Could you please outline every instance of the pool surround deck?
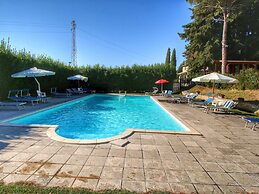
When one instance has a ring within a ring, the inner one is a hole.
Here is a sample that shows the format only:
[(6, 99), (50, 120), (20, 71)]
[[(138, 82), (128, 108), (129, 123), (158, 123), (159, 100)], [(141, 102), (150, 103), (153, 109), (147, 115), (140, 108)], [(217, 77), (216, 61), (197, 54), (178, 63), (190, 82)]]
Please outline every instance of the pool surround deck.
[[(27, 183), (33, 183), (45, 187), (59, 186), (60, 187), (85, 188), (99, 191), (109, 189), (121, 189), (143, 193), (157, 190), (172, 193), (259, 193), (259, 127), (254, 131), (244, 127), (244, 122), (238, 115), (220, 115), (211, 113), (207, 114), (201, 110), (184, 104), (174, 104), (161, 102), (166, 108), (185, 121), (202, 134), (202, 136), (169, 134), (145, 133), (137, 132), (126, 138), (130, 143), (123, 147), (114, 146), (109, 143), (92, 145), (82, 145), (62, 143), (51, 139), (46, 135), (46, 128), (32, 127), (0, 126), (0, 181), (6, 184), (23, 181)], [(5, 114), (18, 116), (26, 111), (16, 112), (0, 111), (1, 118), (5, 117)], [(35, 107), (27, 106), (28, 111)]]

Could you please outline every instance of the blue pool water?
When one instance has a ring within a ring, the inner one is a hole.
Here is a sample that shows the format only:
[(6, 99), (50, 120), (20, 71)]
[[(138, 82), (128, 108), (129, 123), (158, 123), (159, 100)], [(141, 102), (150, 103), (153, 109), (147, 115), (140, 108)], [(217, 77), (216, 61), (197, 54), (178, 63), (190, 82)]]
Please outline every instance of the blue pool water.
[(100, 95), (98, 94), (85, 97), (81, 99), (74, 101), (49, 109), (10, 121), (10, 123), (21, 124), (42, 124), (59, 125), (59, 127), (56, 131), (58, 135), (68, 138), (79, 139), (95, 139), (111, 137), (119, 134), (123, 132), (128, 128), (150, 129), (163, 130), (185, 131), (186, 130), (183, 125), (174, 119), (155, 102), (148, 96), (127, 96), (125, 97), (113, 95)]

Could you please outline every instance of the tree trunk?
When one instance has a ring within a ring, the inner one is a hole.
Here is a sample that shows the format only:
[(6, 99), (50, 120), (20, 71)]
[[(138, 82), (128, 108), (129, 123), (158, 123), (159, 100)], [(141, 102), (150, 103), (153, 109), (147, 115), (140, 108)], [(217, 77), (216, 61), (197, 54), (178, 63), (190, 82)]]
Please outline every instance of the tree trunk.
[(222, 71), (221, 69), (222, 74), (226, 74), (225, 73), (227, 62), (227, 30), (228, 16), (228, 12), (226, 6), (222, 9), (224, 9), (223, 13), (224, 21), (223, 26), (222, 43)]

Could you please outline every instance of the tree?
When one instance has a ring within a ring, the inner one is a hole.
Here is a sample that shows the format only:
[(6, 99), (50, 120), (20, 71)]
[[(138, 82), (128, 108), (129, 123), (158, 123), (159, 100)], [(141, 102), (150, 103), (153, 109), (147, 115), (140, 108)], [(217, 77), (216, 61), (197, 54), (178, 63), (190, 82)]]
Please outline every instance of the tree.
[(170, 58), (171, 52), (170, 48), (168, 48), (166, 56), (165, 64), (168, 65), (170, 64)]
[(171, 62), (170, 63), (173, 69), (174, 68), (176, 71), (176, 64), (177, 66), (176, 62), (177, 64), (176, 57), (176, 49), (174, 48), (172, 52), (171, 58)]
[(227, 48), (228, 46), (227, 41), (228, 27), (228, 23), (231, 18), (231, 16), (234, 17), (237, 15), (238, 11), (233, 12), (234, 10), (238, 10), (246, 1), (247, 4), (249, 0), (216, 0), (206, 1), (206, 2), (203, 0), (187, 0), (189, 3), (204, 4), (204, 9), (206, 9), (210, 10), (214, 12), (218, 12), (219, 14), (218, 16), (222, 15), (221, 16), (220, 18), (216, 18), (217, 20), (221, 19), (223, 22), (222, 39), (221, 43), (222, 49), (222, 74), (225, 74), (225, 72), (227, 61)]

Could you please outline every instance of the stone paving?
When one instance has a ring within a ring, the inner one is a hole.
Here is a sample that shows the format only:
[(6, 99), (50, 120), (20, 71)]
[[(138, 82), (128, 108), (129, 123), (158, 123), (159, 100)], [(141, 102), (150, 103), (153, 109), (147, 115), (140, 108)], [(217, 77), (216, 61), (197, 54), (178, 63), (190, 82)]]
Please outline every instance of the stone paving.
[(244, 193), (249, 192), (259, 193), (259, 132), (244, 128), (244, 124), (238, 116), (210, 114), (203, 113), (200, 109), (181, 104), (174, 104), (162, 103), (165, 107), (194, 128), (202, 134), (202, 136), (141, 133), (135, 133), (127, 139), (132, 143), (122, 148), (110, 144), (90, 145), (77, 145), (61, 143), (50, 139), (46, 136), (46, 129), (39, 128), (13, 127), (0, 126), (0, 180), (7, 184), (20, 181), (32, 182), (44, 186), (57, 186), (90, 188), (94, 190), (113, 189), (123, 189), (140, 192), (156, 190), (187, 193)]

